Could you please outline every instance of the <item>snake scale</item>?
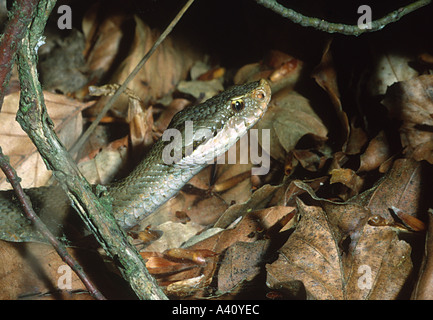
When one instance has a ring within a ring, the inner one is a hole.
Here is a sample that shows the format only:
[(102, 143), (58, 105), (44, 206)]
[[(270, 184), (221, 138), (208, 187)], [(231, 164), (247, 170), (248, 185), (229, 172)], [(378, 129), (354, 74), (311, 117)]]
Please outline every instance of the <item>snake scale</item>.
[[(130, 229), (175, 195), (191, 178), (208, 165), (208, 162), (222, 154), (241, 138), (265, 113), (271, 96), (271, 90), (268, 82), (263, 79), (255, 82), (234, 86), (200, 104), (188, 107), (175, 114), (168, 128), (180, 133), (181, 139), (169, 139), (162, 137), (155, 143), (141, 162), (126, 178), (108, 185), (107, 190), (112, 199), (113, 215), (122, 228)], [(59, 238), (65, 234), (66, 219), (76, 219), (77, 214), (65, 214), (71, 210), (69, 199), (60, 187), (42, 187), (26, 189), (39, 216)], [(1, 191), (0, 196), (0, 239), (11, 241), (45, 241), (22, 214), (20, 206), (12, 191)], [(192, 126), (191, 134), (188, 134), (187, 123)], [(167, 162), (167, 155), (171, 157), (172, 162)], [(204, 137), (203, 132), (209, 134)]]

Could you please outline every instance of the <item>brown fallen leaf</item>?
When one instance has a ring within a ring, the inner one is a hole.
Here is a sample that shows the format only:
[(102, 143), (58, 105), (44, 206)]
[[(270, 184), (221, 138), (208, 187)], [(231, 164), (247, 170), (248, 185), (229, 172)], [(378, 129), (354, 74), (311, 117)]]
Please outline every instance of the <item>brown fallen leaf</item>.
[(411, 67), (411, 63), (415, 58), (408, 55), (393, 51), (395, 52), (385, 52), (376, 54), (374, 58), (375, 64), (371, 77), (368, 82), (369, 91), (372, 96), (385, 95), (387, 88), (397, 82), (408, 80), (418, 75), (418, 73), (415, 69)]
[[(22, 180), (21, 185), (25, 188), (36, 187), (45, 185), (51, 176), (51, 172), (47, 170), (45, 164), (31, 141), (15, 120), (16, 113), (18, 109), (19, 101), (19, 93), (17, 92), (5, 97), (4, 103), (0, 115), (0, 121), (2, 124), (0, 128), (0, 133), (3, 151), (10, 159), (11, 164), (16, 170)], [(82, 103), (68, 98), (63, 95), (55, 94), (48, 92), (44, 92), (45, 103), (49, 114), (55, 125), (55, 129), (60, 139), (66, 148), (70, 148), (82, 132), (82, 120), (81, 111), (90, 105), (87, 103)], [(1, 171), (0, 176), (0, 189), (10, 189), (10, 184), (6, 181), (3, 173)]]
[(402, 146), (405, 148), (404, 152), (410, 157), (418, 161), (425, 160), (433, 165), (433, 135), (432, 131), (433, 123), (433, 100), (431, 94), (433, 87), (433, 76), (429, 75), (423, 75), (409, 80), (396, 83), (388, 88), (385, 98), (382, 102), (388, 109), (391, 115), (401, 121), (400, 134)]
[(260, 240), (252, 243), (238, 242), (228, 248), (225, 254), (218, 271), (218, 291), (221, 293), (225, 293), (230, 291), (244, 281), (250, 281), (259, 274), (263, 267), (265, 259), (264, 259), (270, 244), (270, 240)]
[(348, 141), (350, 132), (350, 128), (349, 121), (347, 115), (343, 110), (343, 107), (340, 98), (340, 94), (337, 81), (337, 75), (334, 64), (331, 49), (330, 51), (332, 41), (328, 41), (324, 50), (320, 64), (316, 67), (312, 75), (312, 76), (320, 87), (327, 93), (335, 109), (336, 113), (341, 125), (341, 141), (338, 142), (343, 146), (342, 150), (345, 151), (347, 146)]
[(226, 71), (225, 68), (218, 67), (214, 67), (202, 74), (197, 77), (198, 80), (207, 81), (220, 78), (223, 77)]
[(101, 148), (98, 147), (89, 157), (82, 158), (79, 163), (78, 166), (80, 170), (89, 182), (93, 184), (101, 184), (105, 185), (111, 182), (116, 176), (121, 168), (124, 168), (127, 161), (127, 148), (128, 142), (126, 137), (121, 139), (116, 140)]
[(302, 281), (307, 291), (307, 296), (317, 299), (344, 299), (343, 288), (344, 282), (340, 265), (340, 256), (337, 245), (339, 239), (334, 239), (322, 210), (317, 207), (308, 207), (300, 203), (299, 208), (302, 217), (295, 231), (280, 250), (280, 255), (278, 260), (267, 266), (267, 285), (272, 288), (280, 282)]
[(88, 83), (87, 68), (83, 54), (85, 43), (84, 37), (82, 33), (73, 27), (68, 34), (59, 33), (57, 28), (52, 29), (48, 27), (45, 31), (46, 42), (39, 52), (39, 57), (38, 70), (40, 74), (39, 78), (43, 88), (47, 91), (56, 92), (71, 95), (80, 90)]
[(154, 123), (157, 132), (163, 132), (168, 126), (173, 116), (178, 112), (182, 110), (188, 105), (192, 102), (186, 99), (178, 98), (177, 99), (173, 99), (170, 104), (166, 107), (158, 118)]
[(336, 232), (336, 237), (341, 238), (342, 241), (348, 236), (354, 238), (354, 234), (366, 223), (371, 215), (370, 210), (355, 201), (341, 202), (336, 202), (318, 197), (312, 187), (306, 183), (298, 180), (294, 180), (289, 187), (292, 190), (299, 190), (290, 197), (301, 195), (304, 191), (313, 199), (319, 202), (326, 213), (329, 221), (334, 227), (334, 232)]
[(282, 283), (286, 284), (301, 281), (305, 287), (307, 298), (312, 299), (393, 299), (397, 297), (411, 271), (410, 246), (405, 242), (398, 239), (397, 235), (393, 229), (388, 227), (373, 227), (365, 223), (359, 231), (360, 235), (357, 242), (350, 245), (347, 254), (343, 255), (339, 245), (341, 238), (335, 231), (322, 208), (315, 206), (307, 206), (298, 200), (298, 209), (302, 217), (296, 229), (282, 248), (278, 260), (267, 266), (267, 283), (272, 288), (280, 287)]
[[(212, 252), (211, 256), (208, 253), (204, 259), (206, 263), (197, 268), (197, 263), (193, 262), (194, 266), (192, 269), (192, 264), (188, 264), (187, 260), (182, 260), (183, 267), (175, 266), (172, 268), (180, 268), (175, 272), (168, 276), (164, 277), (163, 282), (168, 283), (176, 281), (195, 278), (201, 276), (205, 277), (202, 280), (206, 283), (210, 282), (214, 276), (217, 266), (223, 255), (219, 255), (237, 242), (248, 243), (253, 243), (259, 239), (266, 237), (267, 230), (270, 230), (277, 226), (277, 231), (283, 226), (280, 221), (283, 221), (285, 216), (291, 215), (293, 208), (289, 207), (281, 207), (275, 210), (271, 208), (257, 211), (250, 212), (233, 227), (224, 230), (215, 228), (219, 231), (201, 240), (201, 235), (196, 235), (200, 240), (179, 250), (180, 258), (187, 252), (192, 254), (204, 252)], [(199, 286), (195, 291), (196, 297), (200, 296), (204, 294), (203, 287)], [(175, 253), (178, 249), (172, 249)]]
[(393, 206), (392, 205), (391, 209), (402, 222), (406, 228), (410, 229), (409, 230), (417, 232), (426, 230), (426, 226), (423, 221), (422, 221), (415, 217)]
[(391, 157), (391, 152), (390, 147), (385, 134), (382, 130), (379, 134), (370, 141), (367, 148), (364, 153), (360, 157), (360, 165), (358, 170), (359, 172), (364, 171), (370, 171), (378, 168), (387, 160)]
[(263, 61), (246, 65), (240, 68), (237, 72), (234, 78), (234, 84), (240, 84), (257, 80), (264, 78), (271, 80), (272, 95), (274, 94), (283, 88), (293, 88), (298, 81), (303, 68), (303, 62), (281, 51), (276, 50), (272, 50), (264, 57)]
[(167, 250), (181, 247), (183, 243), (187, 241), (198, 233), (203, 232), (204, 227), (196, 223), (190, 222), (186, 223), (182, 223), (170, 221), (168, 221), (156, 226), (151, 226), (154, 230), (161, 234), (160, 238), (156, 240), (150, 244), (145, 248), (145, 251), (152, 252), (159, 252), (161, 253)]
[(322, 121), (311, 106), (308, 100), (301, 95), (289, 89), (282, 89), (273, 95), (268, 110), (261, 121), (256, 125), (260, 132), (265, 129), (270, 130), (270, 155), (275, 159), (284, 162), (287, 153), (293, 150), (300, 139), (308, 134), (313, 134), (323, 139), (327, 138), (328, 131)]
[[(293, 149), (292, 152), (293, 156), (299, 163), (305, 169), (312, 172), (316, 172), (323, 168), (324, 165), (327, 158), (326, 156), (323, 156), (315, 152), (309, 150)], [(286, 168), (285, 172), (289, 173), (293, 168), (292, 164), (291, 168), (287, 167)], [(324, 142), (325, 139), (321, 137), (317, 137), (317, 140), (321, 140)]]
[(253, 193), (252, 197), (247, 201), (243, 203), (239, 204), (235, 204), (231, 206), (225, 211), (214, 225), (215, 228), (226, 228), (232, 223), (240, 217), (253, 210), (258, 210), (264, 208), (270, 201), (277, 191), (282, 187), (278, 186), (265, 185)]
[(411, 159), (397, 159), (394, 163), (392, 168), (380, 182), (373, 188), (360, 195), (356, 201), (371, 210), (371, 214), (379, 216), (383, 218), (390, 223), (395, 222), (389, 210), (394, 207), (408, 214), (415, 216), (422, 216), (425, 212), (421, 211), (424, 205), (422, 201), (422, 168), (421, 164)]
[(425, 52), (420, 54), (419, 54), (417, 58), (421, 63), (428, 65), (432, 65), (433, 63), (433, 56), (430, 54)]
[(112, 64), (119, 52), (119, 46), (125, 31), (122, 28), (128, 20), (128, 16), (123, 12), (112, 6), (105, 7), (104, 10), (101, 10), (102, 3), (97, 3), (88, 9), (83, 18), (82, 23), (82, 29), (86, 39), (86, 45), (84, 50), (84, 54), (89, 71), (98, 79), (107, 73), (113, 67)]
[(349, 188), (356, 194), (358, 194), (361, 189), (363, 185), (364, 180), (352, 170), (347, 168), (343, 169), (344, 168), (340, 169), (334, 169), (330, 171), (331, 177), (330, 182), (331, 184), (336, 183), (341, 183)]
[(350, 155), (355, 155), (360, 153), (364, 146), (368, 141), (368, 138), (366, 133), (363, 128), (359, 127), (356, 127), (354, 121), (352, 121), (350, 125), (350, 133), (347, 144), (345, 152), (345, 154)]
[(396, 231), (390, 227), (376, 227), (366, 224), (364, 227), (356, 245), (348, 254), (346, 259), (343, 260), (346, 275), (348, 276), (346, 290), (346, 294), (349, 299), (388, 300), (397, 298), (412, 271), (411, 248), (407, 242), (398, 239)]
[(141, 246), (147, 246), (161, 237), (163, 233), (159, 230), (152, 230), (150, 225), (146, 229), (136, 232), (132, 230), (128, 232), (128, 236), (129, 234), (135, 241), (137, 249)]
[(164, 280), (166, 286), (167, 283), (173, 282), (166, 279), (166, 275), (169, 274), (178, 273), (192, 268), (196, 268), (199, 266), (191, 261), (174, 261), (165, 256), (163, 253), (155, 252), (141, 252), (140, 254), (146, 262), (146, 267), (149, 271), (149, 272), (160, 280), (160, 284), (163, 285), (162, 283)]
[[(0, 240), (0, 285), (2, 289), (0, 293), (0, 299), (4, 300), (17, 299), (57, 299), (61, 298), (68, 299), (94, 299), (87, 292), (85, 287), (75, 273), (62, 260), (50, 245), (38, 243), (12, 243)], [(124, 289), (115, 282), (116, 278), (106, 270), (98, 254), (87, 249), (68, 248), (68, 252), (79, 261), (85, 272), (90, 278), (107, 297), (127, 298), (125, 287)]]
[(416, 285), (412, 294), (412, 299), (417, 300), (433, 300), (433, 261), (432, 257), (433, 253), (433, 223), (432, 210), (430, 210), (429, 215), (429, 220), (428, 229), (425, 246), (425, 251), (423, 260), (422, 265), (420, 269), (420, 274), (417, 281)]
[(128, 110), (128, 120), (130, 128), (130, 133), (129, 137), (131, 141), (131, 147), (136, 150), (132, 151), (137, 154), (142, 154), (144, 150), (152, 145), (154, 141), (152, 129), (153, 129), (153, 111), (152, 106), (143, 111), (141, 105), (135, 100), (130, 100), (130, 104)]
[[(199, 59), (200, 54), (192, 50), (193, 47), (184, 42), (168, 37), (159, 47), (131, 82), (129, 83), (128, 88), (137, 94), (146, 106), (151, 101), (155, 101), (165, 95), (174, 91), (176, 85), (180, 80), (185, 79), (192, 64), (195, 60)], [(130, 47), (128, 56), (120, 63), (109, 82), (112, 83), (122, 83), (135, 67), (144, 55), (151, 47), (159, 35), (159, 31), (153, 30), (148, 26), (139, 18), (134, 15), (135, 28), (134, 40)], [(118, 98), (113, 108), (120, 116), (126, 117), (128, 98), (123, 95)], [(91, 110), (93, 114), (97, 113), (107, 101), (107, 97), (103, 97), (98, 102), (96, 106)]]
[(193, 250), (180, 248), (173, 248), (165, 251), (164, 254), (170, 259), (179, 260), (183, 261), (188, 260), (192, 262), (200, 265), (204, 265), (206, 262), (206, 258), (215, 256), (217, 255), (216, 253), (206, 249), (197, 250)]
[(211, 279), (206, 278), (204, 275), (201, 275), (196, 277), (178, 281), (173, 283), (169, 284), (166, 289), (168, 295), (172, 295), (176, 297), (176, 298), (189, 296), (204, 288), (210, 284)]

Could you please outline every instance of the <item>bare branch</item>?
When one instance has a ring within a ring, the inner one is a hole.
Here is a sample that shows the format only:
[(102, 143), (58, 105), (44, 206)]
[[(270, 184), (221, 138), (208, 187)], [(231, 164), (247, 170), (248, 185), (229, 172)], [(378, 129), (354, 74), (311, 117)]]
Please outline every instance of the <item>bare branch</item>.
[(380, 30), (389, 24), (398, 21), (404, 16), (426, 5), (430, 4), (431, 0), (420, 0), (398, 9), (377, 20), (371, 22), (371, 28), (359, 28), (358, 25), (348, 25), (330, 22), (317, 18), (305, 16), (291, 9), (287, 8), (280, 4), (275, 0), (256, 0), (256, 2), (268, 8), (282, 16), (292, 21), (305, 27), (312, 27), (318, 30), (330, 33), (338, 33), (348, 35), (353, 35), (358, 36), (367, 32), (372, 32)]

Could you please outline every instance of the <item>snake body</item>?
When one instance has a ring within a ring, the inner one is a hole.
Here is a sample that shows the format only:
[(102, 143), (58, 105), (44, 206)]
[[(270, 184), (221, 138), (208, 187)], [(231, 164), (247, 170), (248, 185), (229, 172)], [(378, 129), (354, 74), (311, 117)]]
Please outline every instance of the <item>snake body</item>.
[[(208, 162), (222, 154), (241, 138), (264, 114), (270, 100), (271, 92), (268, 81), (262, 80), (232, 87), (200, 104), (188, 107), (176, 114), (169, 125), (170, 132), (178, 134), (167, 140), (165, 135), (156, 142), (146, 156), (134, 170), (124, 179), (107, 186), (108, 192), (112, 200), (113, 214), (120, 226), (125, 229), (133, 227), (176, 194), (191, 178), (208, 165)], [(12, 241), (26, 241), (43, 240), (21, 213), (21, 209), (14, 199), (11, 191), (0, 192), (0, 239)], [(42, 219), (53, 229), (62, 229), (64, 224), (58, 212), (67, 210), (70, 202), (61, 188), (43, 187), (26, 190)]]

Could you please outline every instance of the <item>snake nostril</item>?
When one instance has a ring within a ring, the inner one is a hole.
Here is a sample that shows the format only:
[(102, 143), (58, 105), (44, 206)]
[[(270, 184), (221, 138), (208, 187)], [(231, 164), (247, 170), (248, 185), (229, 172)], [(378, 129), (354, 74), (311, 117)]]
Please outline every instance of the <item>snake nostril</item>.
[(258, 92), (256, 96), (258, 98), (256, 99), (263, 100), (265, 99), (265, 94), (262, 92)]

